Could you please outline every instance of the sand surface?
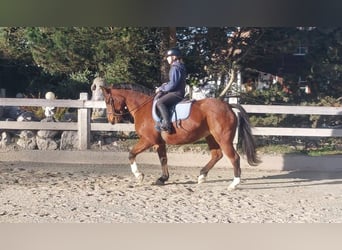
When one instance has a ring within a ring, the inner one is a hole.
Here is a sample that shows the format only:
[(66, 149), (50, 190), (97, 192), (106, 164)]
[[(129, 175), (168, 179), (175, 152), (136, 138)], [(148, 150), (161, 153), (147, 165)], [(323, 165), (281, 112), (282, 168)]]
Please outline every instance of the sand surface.
[(227, 167), (213, 168), (204, 184), (197, 184), (197, 177), (201, 168), (196, 167), (170, 166), (170, 179), (165, 186), (156, 186), (151, 184), (160, 176), (161, 170), (157, 165), (139, 164), (139, 168), (145, 175), (144, 183), (138, 184), (130, 171), (129, 165), (125, 164), (112, 165), (108, 164), (70, 164), (26, 162), (0, 162), (0, 222), (31, 222), (64, 223), (68, 222), (135, 223), (157, 223), (162, 222), (185, 223), (266, 223), (270, 222), (281, 223), (323, 222), (342, 222), (342, 172), (295, 171), (262, 170), (255, 168), (243, 168), (241, 184), (237, 190), (229, 191), (228, 186), (233, 176), (232, 169)]

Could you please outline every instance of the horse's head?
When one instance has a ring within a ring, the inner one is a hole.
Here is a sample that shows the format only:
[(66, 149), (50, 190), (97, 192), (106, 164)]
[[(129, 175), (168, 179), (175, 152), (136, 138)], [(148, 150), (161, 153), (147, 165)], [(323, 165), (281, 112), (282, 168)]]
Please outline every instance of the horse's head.
[(126, 106), (126, 102), (124, 96), (120, 95), (120, 94), (115, 92), (114, 89), (109, 88), (101, 86), (100, 87), (102, 90), (104, 97), (106, 105), (107, 112), (107, 118), (110, 123), (113, 124), (121, 122), (123, 120), (123, 116), (126, 111), (127, 107)]

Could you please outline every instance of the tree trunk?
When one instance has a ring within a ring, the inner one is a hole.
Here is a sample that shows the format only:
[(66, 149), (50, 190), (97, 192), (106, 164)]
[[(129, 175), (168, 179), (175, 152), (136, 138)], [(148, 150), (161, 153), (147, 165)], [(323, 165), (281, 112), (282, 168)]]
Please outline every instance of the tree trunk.
[(164, 27), (166, 28), (161, 28), (161, 35), (160, 52), (161, 64), (160, 68), (161, 72), (161, 83), (168, 81), (169, 77), (168, 75), (169, 71), (169, 67), (168, 63), (165, 59), (165, 54), (168, 49), (172, 47), (175, 47), (177, 42), (176, 35), (176, 27)]
[(231, 87), (234, 81), (235, 75), (235, 71), (233, 67), (230, 69), (229, 76), (229, 81), (225, 87), (221, 92), (218, 97), (218, 98), (222, 100), (226, 94), (227, 92)]

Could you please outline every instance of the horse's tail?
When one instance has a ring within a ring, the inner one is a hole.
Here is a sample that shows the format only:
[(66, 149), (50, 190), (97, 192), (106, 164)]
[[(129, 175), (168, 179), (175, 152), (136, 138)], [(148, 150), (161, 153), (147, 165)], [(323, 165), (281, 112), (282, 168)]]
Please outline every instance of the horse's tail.
[(258, 165), (261, 161), (258, 159), (256, 151), (256, 146), (254, 138), (252, 133), (248, 115), (244, 108), (241, 105), (237, 104), (230, 104), (232, 107), (237, 109), (240, 111), (238, 116), (239, 120), (239, 137), (241, 138), (242, 148), (242, 152), (246, 155), (248, 163), (253, 166), (254, 166)]

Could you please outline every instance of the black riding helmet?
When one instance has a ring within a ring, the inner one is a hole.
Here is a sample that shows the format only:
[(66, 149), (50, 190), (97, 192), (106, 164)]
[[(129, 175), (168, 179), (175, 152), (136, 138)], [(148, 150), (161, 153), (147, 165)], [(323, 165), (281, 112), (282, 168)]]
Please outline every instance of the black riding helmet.
[(181, 58), (181, 51), (177, 48), (172, 48), (167, 51), (165, 56), (167, 57), (170, 56), (176, 56), (177, 58)]

